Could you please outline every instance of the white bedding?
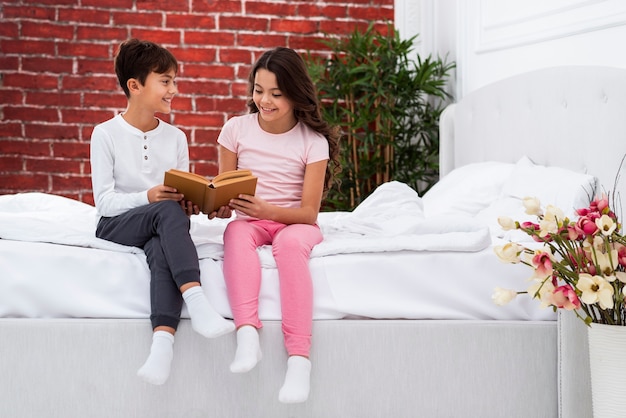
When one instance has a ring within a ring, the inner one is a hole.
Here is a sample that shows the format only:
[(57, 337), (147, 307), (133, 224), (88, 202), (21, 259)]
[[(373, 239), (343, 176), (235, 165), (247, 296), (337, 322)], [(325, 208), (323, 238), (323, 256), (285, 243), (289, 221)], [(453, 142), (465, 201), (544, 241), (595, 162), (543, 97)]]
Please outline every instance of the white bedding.
[[(554, 314), (520, 298), (520, 302), (503, 308), (495, 306), (490, 300), (493, 287), (504, 284), (492, 272), (519, 279), (527, 272), (512, 273), (511, 266), (501, 265), (492, 252), (489, 225), (463, 213), (424, 216), (423, 199), (403, 183), (392, 182), (382, 185), (353, 212), (320, 213), (319, 221), (325, 240), (314, 248), (310, 263), (315, 289), (314, 319), (337, 319), (349, 317), (432, 319), (509, 319), (554, 320)], [(0, 284), (0, 317), (56, 317), (147, 318), (149, 314), (149, 272), (142, 249), (114, 244), (94, 237), (96, 214), (92, 206), (58, 196), (37, 193), (0, 196), (0, 269), (4, 277)], [(222, 233), (229, 220), (209, 220), (204, 216), (192, 216), (191, 233), (198, 250), (205, 292), (218, 311), (226, 317), (230, 316), (221, 267), (222, 253)], [(263, 268), (263, 281), (260, 297), (260, 315), (263, 320), (281, 319), (277, 275), (270, 247), (261, 247), (259, 253)]]

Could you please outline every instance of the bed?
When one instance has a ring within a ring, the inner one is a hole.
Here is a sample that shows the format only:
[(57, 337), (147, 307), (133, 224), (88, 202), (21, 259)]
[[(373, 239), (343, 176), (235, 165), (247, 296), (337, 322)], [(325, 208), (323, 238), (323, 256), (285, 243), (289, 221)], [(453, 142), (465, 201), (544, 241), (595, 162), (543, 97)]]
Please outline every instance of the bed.
[[(29, 193), (0, 196), (0, 371), (0, 406), (3, 416), (20, 417), (376, 417), (589, 417), (591, 408), (585, 369), (585, 329), (565, 315), (561, 317), (524, 297), (502, 308), (491, 302), (492, 288), (522, 286), (529, 273), (522, 267), (500, 263), (492, 248), (510, 238), (494, 222), (500, 214), (520, 215), (519, 197), (531, 187), (544, 199), (572, 209), (593, 187), (611, 187), (626, 146), (622, 136), (626, 129), (626, 70), (594, 67), (564, 67), (541, 70), (503, 80), (472, 93), (447, 108), (441, 117), (441, 181), (422, 197), (400, 182), (382, 185), (353, 212), (320, 213), (319, 221), (326, 240), (315, 248), (310, 262), (315, 288), (311, 395), (304, 404), (282, 405), (276, 398), (287, 366), (280, 327), (277, 272), (268, 248), (259, 249), (264, 274), (260, 298), (262, 361), (249, 374), (233, 375), (228, 368), (235, 349), (234, 334), (209, 341), (195, 334), (185, 318), (178, 330), (171, 376), (164, 386), (151, 386), (135, 376), (150, 347), (148, 272), (143, 251), (94, 239), (95, 210), (89, 205), (49, 194)], [(228, 221), (193, 217), (191, 230), (201, 261), (203, 289), (216, 309), (226, 317), (230, 316), (221, 269), (221, 233)], [(601, 153), (587, 152), (591, 137), (598, 150), (612, 150)]]

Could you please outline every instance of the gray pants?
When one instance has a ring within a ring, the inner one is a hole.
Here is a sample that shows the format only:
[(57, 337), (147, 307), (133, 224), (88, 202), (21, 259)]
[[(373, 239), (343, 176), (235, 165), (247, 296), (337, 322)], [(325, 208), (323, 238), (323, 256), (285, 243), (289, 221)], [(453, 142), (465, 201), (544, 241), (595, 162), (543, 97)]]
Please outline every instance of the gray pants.
[(97, 225), (96, 236), (103, 239), (125, 245), (144, 248), (151, 274), (150, 292), (151, 306), (151, 320), (153, 329), (159, 326), (168, 326), (176, 329), (179, 323), (183, 302), (180, 287), (188, 282), (200, 282), (200, 273), (197, 251), (189, 233), (190, 220), (177, 201), (166, 200), (135, 208), (115, 217), (102, 217)]

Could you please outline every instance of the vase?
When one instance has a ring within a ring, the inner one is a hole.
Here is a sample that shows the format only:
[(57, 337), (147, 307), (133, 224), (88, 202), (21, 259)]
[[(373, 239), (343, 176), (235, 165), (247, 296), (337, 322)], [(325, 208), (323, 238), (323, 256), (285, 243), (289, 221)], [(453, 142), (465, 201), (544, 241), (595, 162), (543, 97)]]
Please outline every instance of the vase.
[(589, 353), (592, 397), (593, 418), (624, 418), (626, 414), (626, 326), (621, 326), (592, 323), (588, 330)]

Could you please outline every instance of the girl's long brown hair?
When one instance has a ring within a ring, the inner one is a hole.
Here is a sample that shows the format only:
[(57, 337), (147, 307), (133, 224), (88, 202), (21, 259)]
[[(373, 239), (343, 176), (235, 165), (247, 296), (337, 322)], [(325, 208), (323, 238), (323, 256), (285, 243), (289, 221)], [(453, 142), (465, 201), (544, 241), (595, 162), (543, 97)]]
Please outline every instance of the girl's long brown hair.
[(259, 58), (252, 68), (249, 77), (248, 93), (250, 98), (247, 103), (250, 113), (256, 113), (260, 111), (252, 99), (255, 75), (259, 69), (265, 69), (275, 74), (280, 91), (292, 104), (296, 119), (324, 136), (328, 140), (330, 160), (326, 172), (324, 190), (324, 197), (333, 184), (335, 176), (341, 169), (339, 158), (339, 139), (341, 135), (339, 127), (331, 127), (322, 117), (316, 88), (309, 75), (304, 61), (300, 55), (292, 49), (284, 47), (278, 47), (267, 51)]

